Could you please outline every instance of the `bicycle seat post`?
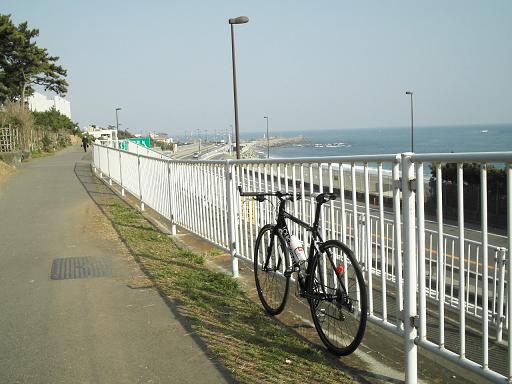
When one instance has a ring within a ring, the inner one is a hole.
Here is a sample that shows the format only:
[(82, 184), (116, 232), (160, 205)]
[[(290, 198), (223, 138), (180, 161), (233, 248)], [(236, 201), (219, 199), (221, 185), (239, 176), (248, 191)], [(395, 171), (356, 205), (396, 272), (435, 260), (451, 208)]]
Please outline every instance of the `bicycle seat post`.
[(322, 203), (321, 203), (317, 201), (316, 205), (315, 216), (314, 221), (312, 227), (314, 228), (315, 232), (318, 231), (320, 217), (321, 211)]

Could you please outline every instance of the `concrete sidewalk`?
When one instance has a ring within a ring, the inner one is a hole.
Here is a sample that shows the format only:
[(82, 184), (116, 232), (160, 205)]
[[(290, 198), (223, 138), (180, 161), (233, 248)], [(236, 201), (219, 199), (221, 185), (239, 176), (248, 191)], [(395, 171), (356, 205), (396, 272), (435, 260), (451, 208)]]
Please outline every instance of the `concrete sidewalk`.
[(207, 355), (203, 344), (192, 335), (171, 306), (153, 290), (110, 224), (89, 196), (83, 184), (95, 183), (88, 167), (89, 161), (79, 147), (71, 147), (51, 157), (33, 161), (23, 166), (18, 174), (0, 186), (0, 299), (2, 314), (0, 318), (0, 383), (171, 383), (216, 383), (233, 381), (228, 372)]

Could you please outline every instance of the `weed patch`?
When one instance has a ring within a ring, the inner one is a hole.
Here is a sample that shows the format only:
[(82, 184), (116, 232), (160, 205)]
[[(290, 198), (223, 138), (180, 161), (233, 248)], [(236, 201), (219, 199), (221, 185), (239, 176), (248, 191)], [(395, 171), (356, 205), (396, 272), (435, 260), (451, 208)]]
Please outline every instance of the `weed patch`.
[(327, 383), (347, 383), (352, 381), (322, 353), (289, 331), (280, 323), (265, 314), (262, 309), (248, 298), (236, 280), (225, 274), (207, 269), (204, 263), (204, 257), (187, 250), (180, 249), (169, 237), (159, 232), (148, 223), (141, 214), (123, 204), (117, 202), (106, 206), (106, 211), (116, 229), (138, 262), (142, 264), (156, 285), (175, 302), (181, 315), (188, 319), (193, 329), (205, 342), (211, 354), (223, 363), (232, 373), (236, 380), (245, 383), (284, 383), (288, 382)]

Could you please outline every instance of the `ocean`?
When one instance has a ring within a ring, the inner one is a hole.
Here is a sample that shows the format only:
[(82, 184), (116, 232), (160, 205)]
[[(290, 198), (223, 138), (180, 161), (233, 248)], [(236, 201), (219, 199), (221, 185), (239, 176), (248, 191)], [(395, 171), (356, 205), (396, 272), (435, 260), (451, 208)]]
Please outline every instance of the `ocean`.
[[(293, 145), (270, 148), (270, 158), (316, 157), (331, 156), (378, 154), (398, 153), (411, 151), (411, 128), (376, 128), (354, 129), (270, 132), (270, 136), (291, 137), (302, 135), (310, 142), (302, 145)], [(414, 127), (414, 152), (418, 153), (445, 152), (479, 152), (512, 151), (512, 124), (499, 124), (494, 125), (441, 126), (431, 127)], [(242, 135), (242, 139), (257, 138), (262, 138), (264, 133)]]

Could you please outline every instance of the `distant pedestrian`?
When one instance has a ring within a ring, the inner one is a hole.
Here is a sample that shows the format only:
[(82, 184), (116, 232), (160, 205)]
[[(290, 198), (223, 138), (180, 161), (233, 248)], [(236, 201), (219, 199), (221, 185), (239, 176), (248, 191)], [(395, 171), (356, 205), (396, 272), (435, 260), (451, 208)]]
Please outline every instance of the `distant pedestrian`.
[(82, 137), (82, 145), (85, 153), (87, 151), (88, 143), (89, 141), (87, 136), (85, 135), (83, 136)]

